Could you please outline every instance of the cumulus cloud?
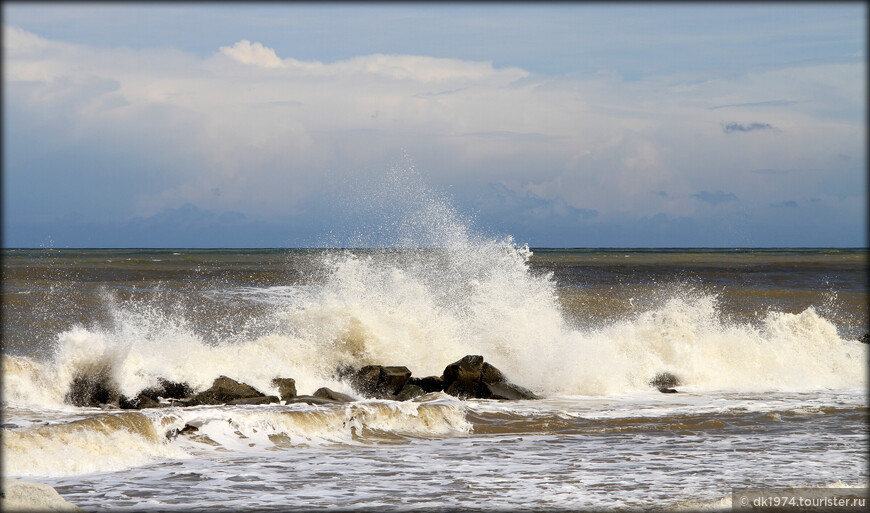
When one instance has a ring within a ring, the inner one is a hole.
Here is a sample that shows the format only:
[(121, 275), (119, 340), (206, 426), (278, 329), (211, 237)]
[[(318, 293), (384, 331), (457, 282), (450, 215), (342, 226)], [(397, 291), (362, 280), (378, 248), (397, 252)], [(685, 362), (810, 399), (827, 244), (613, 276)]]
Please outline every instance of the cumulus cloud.
[(243, 40), (230, 47), (226, 46), (220, 48), (220, 52), (241, 63), (270, 68), (284, 67), (284, 63), (276, 54), (273, 48), (264, 47), (261, 43), (257, 42), (252, 43), (247, 40)]
[(723, 125), (723, 131), (727, 134), (738, 132), (747, 132), (759, 130), (774, 130), (775, 128), (771, 124), (755, 122), (747, 124), (740, 124), (735, 122), (731, 122)]
[(700, 201), (714, 205), (719, 205), (717, 204), (733, 201), (737, 201), (738, 197), (733, 193), (726, 193), (720, 190), (713, 192), (704, 190), (690, 196)]

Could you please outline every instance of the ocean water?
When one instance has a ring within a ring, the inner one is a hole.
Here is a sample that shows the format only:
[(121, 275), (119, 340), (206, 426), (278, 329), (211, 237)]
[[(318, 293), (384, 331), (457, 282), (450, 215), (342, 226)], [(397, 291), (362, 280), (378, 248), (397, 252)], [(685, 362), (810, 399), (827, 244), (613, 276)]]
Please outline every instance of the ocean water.
[[(868, 483), (867, 345), (858, 340), (868, 329), (867, 250), (863, 249), (569, 250), (530, 249), (509, 239), (481, 235), (442, 200), (428, 195), (406, 209), (394, 208), (387, 244), (371, 249), (166, 250), (3, 249), (3, 376), (2, 473), (50, 484), (66, 499), (86, 509), (175, 510), (407, 510), (730, 509), (731, 489), (799, 486), (866, 487)], [(359, 397), (335, 372), (341, 365), (405, 365), (418, 377), (441, 374), (446, 364), (476, 353), (543, 399), (526, 401), (463, 400), (438, 392), (405, 402), (361, 398), (350, 404), (168, 407), (138, 410), (75, 407), (63, 401), (75, 376), (105, 373), (121, 393), (132, 395), (164, 378), (203, 390), (223, 374), (275, 395), (272, 377), (293, 377), (300, 395), (324, 386)], [(660, 371), (679, 376), (678, 394), (661, 394), (648, 383)], [(171, 436), (187, 424), (199, 428), (195, 433)]]

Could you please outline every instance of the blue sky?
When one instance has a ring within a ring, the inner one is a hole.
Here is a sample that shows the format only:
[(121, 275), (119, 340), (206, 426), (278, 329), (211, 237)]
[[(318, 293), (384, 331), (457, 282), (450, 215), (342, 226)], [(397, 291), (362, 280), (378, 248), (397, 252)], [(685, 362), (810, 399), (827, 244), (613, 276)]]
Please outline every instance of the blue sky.
[(347, 206), (385, 181), (391, 169), (411, 165), (483, 233), (509, 235), (534, 247), (809, 246), (866, 246), (866, 8), (864, 4), (458, 4), (454, 3), (364, 4), (53, 4), (3, 3), (3, 247), (260, 247), (307, 246), (341, 238), (373, 222)]

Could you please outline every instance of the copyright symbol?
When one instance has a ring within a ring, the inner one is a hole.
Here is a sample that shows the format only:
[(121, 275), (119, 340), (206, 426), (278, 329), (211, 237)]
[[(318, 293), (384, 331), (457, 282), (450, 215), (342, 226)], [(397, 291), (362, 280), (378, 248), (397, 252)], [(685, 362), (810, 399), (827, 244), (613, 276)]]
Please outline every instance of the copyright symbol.
[(749, 501), (747, 497), (742, 497), (740, 500), (741, 505), (743, 506), (747, 506)]

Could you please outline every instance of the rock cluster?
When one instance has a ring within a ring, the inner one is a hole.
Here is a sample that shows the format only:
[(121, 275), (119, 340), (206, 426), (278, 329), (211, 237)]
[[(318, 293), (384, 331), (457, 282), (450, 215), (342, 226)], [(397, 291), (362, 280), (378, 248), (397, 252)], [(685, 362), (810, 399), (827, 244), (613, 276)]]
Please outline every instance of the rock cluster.
[(350, 383), (354, 389), (363, 396), (388, 399), (405, 400), (427, 393), (439, 391), (464, 399), (472, 398), (512, 400), (537, 399), (535, 394), (521, 386), (509, 382), (502, 372), (484, 360), (481, 355), (468, 355), (448, 365), (441, 376), (431, 376), (420, 378), (411, 377), (411, 372), (405, 367), (389, 367), (374, 365), (366, 366), (350, 374)]
[[(274, 378), (271, 384), (278, 389), (279, 396), (265, 394), (246, 384), (225, 376), (219, 376), (208, 389), (195, 393), (187, 383), (178, 383), (160, 378), (157, 386), (141, 390), (133, 398), (118, 393), (107, 371), (75, 377), (66, 396), (66, 402), (79, 406), (101, 407), (107, 405), (128, 409), (142, 409), (169, 405), (180, 406), (213, 405), (257, 405), (283, 402), (287, 404), (297, 403), (320, 404), (353, 402), (356, 398), (322, 387), (310, 395), (298, 395), (293, 378)], [(405, 401), (432, 392), (442, 392), (464, 399), (472, 398), (509, 400), (538, 399), (534, 393), (507, 380), (503, 373), (477, 355), (468, 355), (446, 367), (442, 376), (412, 377), (410, 370), (404, 366), (368, 365), (358, 369), (346, 368), (339, 370), (338, 376), (349, 383), (355, 392), (364, 397)]]

